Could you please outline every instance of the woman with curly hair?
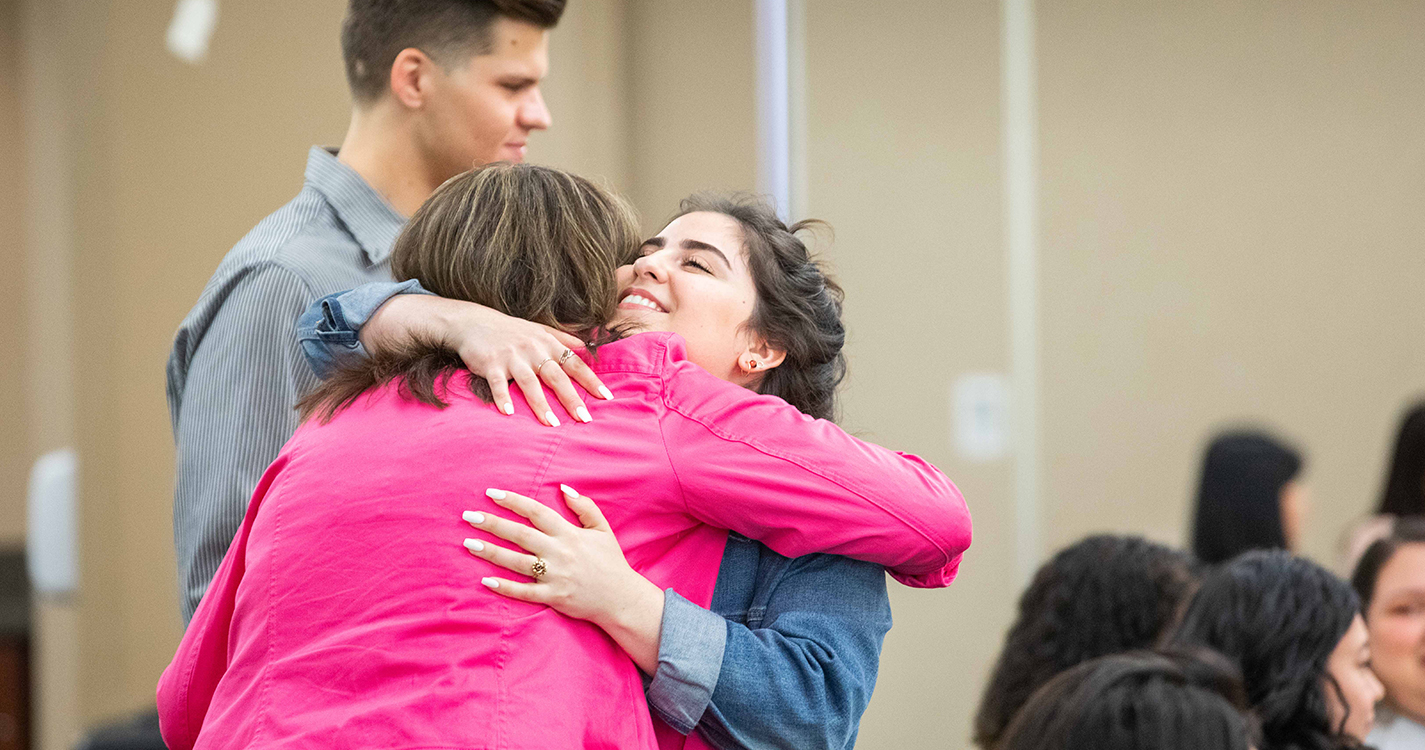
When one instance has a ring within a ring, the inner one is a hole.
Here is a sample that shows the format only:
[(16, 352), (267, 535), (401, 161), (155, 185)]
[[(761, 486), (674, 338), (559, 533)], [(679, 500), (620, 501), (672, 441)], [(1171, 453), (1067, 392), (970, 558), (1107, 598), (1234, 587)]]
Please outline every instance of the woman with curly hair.
[(1018, 618), (1007, 634), (1005, 644), (981, 702), (975, 721), (975, 741), (981, 748), (994, 748), (1012, 719), (1034, 691), (1061, 672), (1087, 660), (1109, 654), (1152, 647), (1173, 622), (1174, 617), (1195, 587), (1194, 563), (1187, 554), (1138, 537), (1096, 535), (1063, 550), (1041, 568), (1020, 600)]
[(1012, 722), (996, 750), (1076, 750), (1083, 747), (1104, 750), (1244, 750), (1255, 746), (1255, 725), (1247, 714), (1246, 695), (1235, 667), (1221, 655), (1205, 650), (1190, 652), (1133, 652), (1100, 657), (1064, 671), (1037, 691)]
[(1209, 647), (1234, 660), (1242, 671), (1250, 705), (1261, 722), (1263, 737), (1259, 750), (1333, 750), (1359, 747), (1373, 724), (1374, 706), (1385, 692), (1370, 667), (1370, 649), (1357, 595), (1347, 583), (1314, 563), (1282, 551), (1250, 552), (1211, 572), (1193, 598), (1172, 641), (1176, 647)]

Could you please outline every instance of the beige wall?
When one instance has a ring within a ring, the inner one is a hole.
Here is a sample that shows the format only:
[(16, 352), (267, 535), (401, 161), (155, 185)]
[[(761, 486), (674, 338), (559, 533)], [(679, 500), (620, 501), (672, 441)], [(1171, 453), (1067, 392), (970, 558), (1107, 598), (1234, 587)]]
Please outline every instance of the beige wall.
[(0, 267), (7, 270), (0, 278), (0, 320), (8, 321), (0, 330), (0, 414), (4, 414), (0, 434), (0, 545), (18, 544), (23, 542), (25, 497), (30, 449), (28, 442), (28, 416), (25, 411), (26, 359), (18, 354), (24, 350), (27, 315), (24, 290), (24, 183), (15, 176), (23, 174), (24, 161), (21, 108), (21, 10), (17, 0), (0, 0), (0, 174), (11, 176), (0, 181)]
[(725, 0), (691, 3), (678, 0), (629, 0), (630, 86), (630, 157), (632, 177), (629, 195), (644, 214), (645, 229), (656, 230), (676, 210), (678, 201), (695, 191), (707, 188), (750, 190), (755, 184), (752, 6), (751, 0)]
[(1419, 125), (1425, 102), (1424, 4), (1406, 1), (1349, 3), (1317, 1), (1243, 4), (1223, 1), (1167, 4), (1055, 2), (1040, 12), (1044, 207), (1043, 324), (1046, 524), (1056, 545), (1098, 528), (1140, 529), (1170, 542), (1183, 539), (1201, 444), (1214, 429), (1244, 418), (1271, 424), (1305, 448), (1315, 497), (1305, 550), (1330, 565), (1341, 530), (1376, 499), (1399, 411), (1409, 397), (1425, 391), (1425, 308), (1420, 304), (1425, 265), (1425, 130)]
[(862, 726), (860, 748), (957, 747), (1003, 625), (1007, 622), (1006, 593), (1015, 586), (1007, 463), (972, 464), (956, 458), (950, 448), (949, 399), (952, 380), (962, 372), (1007, 368), (1005, 279), (1001, 252), (999, 118), (999, 4), (993, 0), (956, 3), (952, 12), (925, 13), (928, 3), (890, 0), (868, 15), (862, 2), (807, 2), (808, 146), (808, 214), (831, 222), (837, 234), (829, 255), (845, 287), (851, 373), (843, 403), (846, 426), (890, 447), (924, 454), (953, 477), (970, 502), (976, 539), (957, 582), (949, 591), (920, 591), (891, 586), (895, 625), (887, 640), (877, 690)]
[[(1212, 427), (1246, 416), (1270, 421), (1309, 450), (1317, 500), (1306, 551), (1329, 561), (1338, 530), (1374, 496), (1396, 408), (1421, 386), (1425, 355), (1404, 332), (1422, 330), (1418, 293), (1425, 223), (1422, 49), (1411, 33), (1425, 24), (1416, 3), (1109, 4), (1040, 3), (1044, 521), (1046, 551), (1096, 529), (1139, 531), (1170, 542), (1182, 539), (1198, 445)], [(172, 454), (162, 372), (172, 333), (220, 258), (246, 230), (298, 191), (307, 145), (339, 141), (348, 115), (336, 37), (343, 3), (225, 2), (208, 61), (190, 67), (161, 47), (172, 1), (29, 3), (26, 116), (57, 128), (28, 131), (30, 200), (59, 208), (29, 216), (27, 303), (8, 320), (58, 303), (39, 322), (77, 318), (58, 332), (29, 326), (31, 397), (57, 382), (56, 408), (31, 424), (27, 444), (0, 444), (0, 541), (21, 515), (9, 492), (38, 451), (64, 444), (71, 398), (83, 465), (83, 580), (78, 619), (78, 717), (85, 723), (146, 704), (179, 634), (171, 539)], [(860, 747), (964, 746), (971, 714), (1016, 596), (1010, 461), (969, 464), (950, 450), (948, 389), (960, 373), (1008, 367), (999, 144), (999, 2), (888, 0), (869, 15), (863, 2), (817, 0), (806, 7), (808, 212), (835, 225), (836, 243), (824, 246), (846, 288), (852, 374), (843, 406), (848, 427), (887, 445), (924, 454), (954, 477), (971, 501), (977, 539), (956, 586), (940, 593), (892, 589), (896, 618)], [(601, 176), (630, 194), (654, 229), (688, 191), (754, 186), (751, 1), (577, 0), (554, 38), (548, 95), (557, 126), (533, 140), (530, 158)], [(4, 135), (16, 120), (12, 94), (0, 87), (0, 168), (12, 162)], [(67, 231), (73, 235), (74, 281), (57, 269)], [(0, 192), (0, 237), (19, 220)], [(63, 385), (69, 352), (77, 353), (79, 388)]]

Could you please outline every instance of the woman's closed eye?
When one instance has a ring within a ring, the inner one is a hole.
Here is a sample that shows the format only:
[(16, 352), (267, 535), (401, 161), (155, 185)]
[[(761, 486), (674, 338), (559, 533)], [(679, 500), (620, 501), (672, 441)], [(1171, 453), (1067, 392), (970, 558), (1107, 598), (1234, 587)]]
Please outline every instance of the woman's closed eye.
[(708, 264), (696, 258), (688, 258), (683, 261), (683, 266), (696, 268), (704, 273), (711, 274), (712, 272)]

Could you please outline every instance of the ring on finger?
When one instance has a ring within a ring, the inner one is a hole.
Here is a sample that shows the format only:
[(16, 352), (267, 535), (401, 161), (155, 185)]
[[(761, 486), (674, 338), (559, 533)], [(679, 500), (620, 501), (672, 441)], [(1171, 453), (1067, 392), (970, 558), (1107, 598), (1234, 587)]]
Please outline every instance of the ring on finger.
[(562, 367), (567, 360), (574, 354), (571, 349), (566, 348), (558, 358), (557, 363)]
[(542, 558), (535, 556), (531, 568), (531, 576), (537, 581), (541, 580), (548, 573), (546, 561)]
[(550, 357), (546, 357), (534, 368), (534, 372), (537, 374), (539, 373), (543, 365), (554, 360)]

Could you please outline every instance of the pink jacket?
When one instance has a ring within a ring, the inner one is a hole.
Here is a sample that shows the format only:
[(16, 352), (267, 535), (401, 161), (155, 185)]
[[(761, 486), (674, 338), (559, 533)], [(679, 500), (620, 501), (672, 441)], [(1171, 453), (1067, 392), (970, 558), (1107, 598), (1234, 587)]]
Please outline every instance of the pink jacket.
[(881, 563), (909, 586), (948, 586), (970, 541), (970, 520), (961, 494), (929, 463), (854, 439), (829, 422), (811, 419), (785, 403), (720, 380), (687, 361), (681, 337), (650, 332), (610, 344), (592, 364), (617, 398), (589, 401), (594, 421), (545, 428), (522, 406), (513, 417), (503, 415), (459, 387), (450, 389), (444, 411), (402, 397), (394, 385), (369, 394), (325, 425), (310, 420), (300, 428), (262, 478), (236, 537), (157, 688), (162, 734), (172, 750), (197, 748), (377, 746), (391, 748), (656, 748), (657, 744), (638, 669), (601, 629), (538, 605), (503, 598), (477, 584), (482, 575), (515, 575), (467, 554), (460, 540), (477, 533), (459, 517), (467, 509), (508, 514), (482, 496), (490, 486), (527, 494), (573, 519), (558, 494), (564, 482), (599, 502), (633, 567), (658, 585), (708, 607), (728, 530), (735, 529), (790, 557), (826, 551)]

